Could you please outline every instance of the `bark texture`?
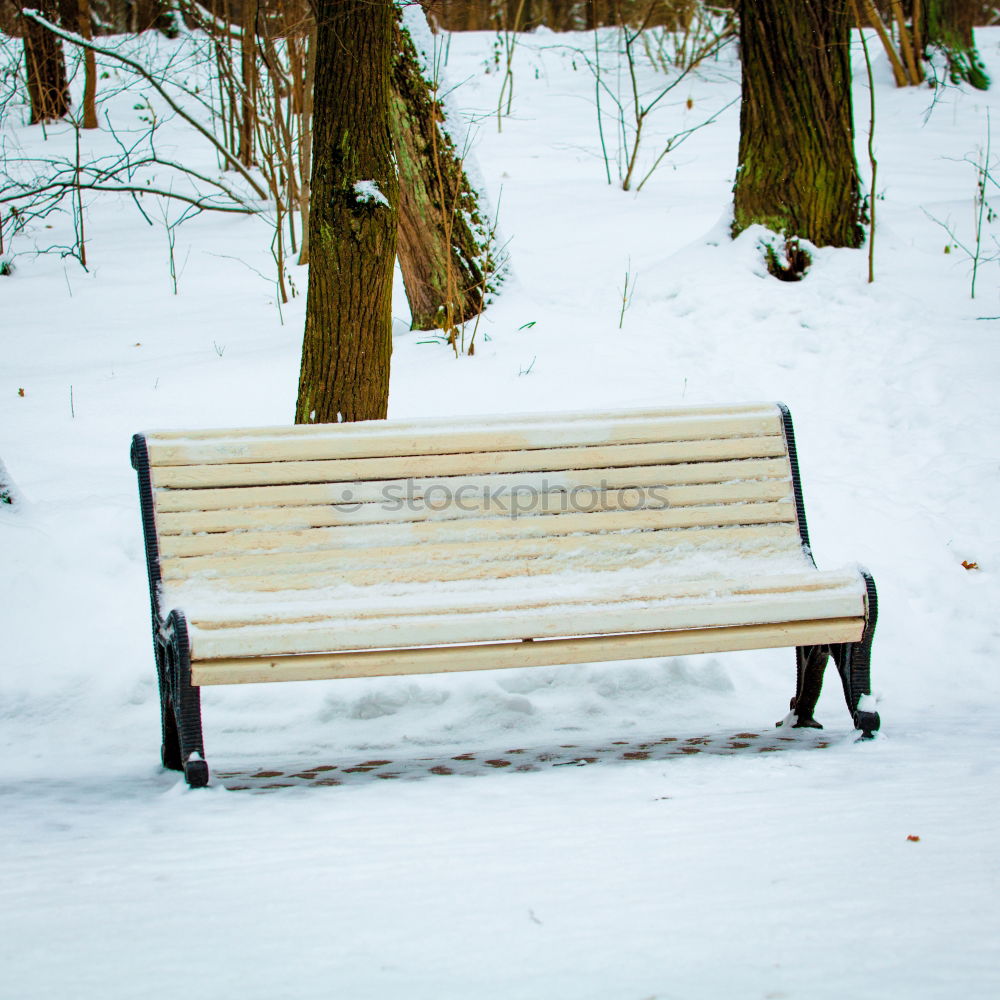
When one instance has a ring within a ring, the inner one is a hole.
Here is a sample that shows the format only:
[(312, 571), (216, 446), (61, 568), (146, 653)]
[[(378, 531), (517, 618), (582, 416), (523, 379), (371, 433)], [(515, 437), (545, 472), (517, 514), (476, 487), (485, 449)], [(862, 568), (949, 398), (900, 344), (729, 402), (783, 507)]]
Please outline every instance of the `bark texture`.
[(976, 20), (982, 13), (982, 5), (976, 0), (926, 0), (926, 30), (928, 47), (940, 49), (946, 56), (951, 83), (966, 82), (983, 91), (989, 87), (990, 80), (975, 45), (973, 31)]
[(864, 238), (859, 219), (859, 178), (854, 152), (849, 36), (852, 21), (848, 0), (802, 0), (791, 5), (783, 0), (740, 0), (742, 83), (741, 131), (734, 199), (734, 236), (755, 222), (783, 234), (805, 238), (817, 245), (859, 247)]
[(239, 140), (238, 153), (240, 161), (246, 166), (250, 167), (256, 164), (255, 151), (257, 96), (257, 60), (258, 56), (257, 43), (259, 5), (257, 0), (244, 0), (242, 7), (241, 40), (241, 79), (243, 87), (239, 120)]
[(399, 169), (400, 201), (397, 251), (412, 318), (413, 330), (451, 329), (482, 311), (489, 290), (494, 263), (490, 258), (488, 227), (480, 216), (477, 196), (464, 171), (462, 156), (444, 127), (444, 116), (430, 84), (425, 80), (413, 41), (403, 25), (397, 8), (394, 37), (393, 89), (391, 111), (392, 138)]
[(387, 410), (391, 340), (391, 302), (396, 243), (398, 189), (389, 129), (393, 11), (392, 0), (320, 0), (317, 6), (317, 55), (314, 103), (310, 227), (310, 273), (301, 369), (295, 418), (297, 423), (321, 423), (384, 418)]
[[(85, 78), (83, 98), (83, 129), (97, 129), (99, 124), (97, 118), (96, 105), (97, 75), (96, 68), (96, 57), (94, 51), (84, 50), (83, 55), (85, 71)], [(89, 0), (78, 0), (76, 9), (79, 34), (84, 38), (89, 40), (93, 38), (91, 10)]]
[[(30, 123), (34, 124), (61, 119), (69, 112), (70, 98), (62, 42), (48, 30), (34, 21), (23, 18), (25, 64), (30, 103)], [(59, 22), (59, 9), (54, 0), (40, 0), (36, 8), (46, 19), (54, 23)]]

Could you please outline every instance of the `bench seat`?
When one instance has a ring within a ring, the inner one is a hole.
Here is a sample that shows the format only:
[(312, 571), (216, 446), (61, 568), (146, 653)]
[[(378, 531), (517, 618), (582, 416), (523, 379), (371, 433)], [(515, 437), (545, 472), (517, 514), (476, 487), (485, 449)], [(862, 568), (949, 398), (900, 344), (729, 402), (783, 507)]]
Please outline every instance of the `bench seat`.
[[(419, 583), (404, 588), (335, 586), (304, 595), (299, 591), (267, 592), (265, 600), (247, 600), (245, 592), (207, 589), (198, 585), (165, 590), (171, 607), (186, 608), (194, 684), (201, 685), (282, 679), (313, 679), (395, 673), (631, 658), (756, 646), (858, 641), (864, 626), (865, 586), (858, 572), (776, 572), (756, 560), (746, 567), (732, 567), (731, 574), (665, 580), (655, 563), (647, 572), (603, 570), (584, 577), (570, 570), (508, 580), (508, 587), (486, 587), (475, 593)], [(502, 650), (481, 644), (519, 642), (527, 639), (547, 641), (532, 650)], [(344, 654), (392, 649), (393, 659), (379, 665), (380, 656), (349, 656)], [(460, 646), (428, 656), (405, 656), (425, 646)], [(610, 644), (580, 641), (596, 634), (622, 636)], [(621, 639), (634, 632), (642, 635), (630, 651)], [(729, 630), (743, 631), (743, 637), (725, 635)], [(692, 629), (706, 634), (685, 635)]]
[(179, 703), (205, 685), (514, 667), (788, 646), (800, 651), (795, 723), (809, 726), (826, 659), (831, 653), (841, 671), (849, 706), (864, 733), (877, 728), (877, 715), (859, 712), (860, 697), (868, 693), (868, 659), (876, 609), (872, 578), (854, 568), (820, 572), (810, 552), (789, 413), (777, 403), (735, 406), (228, 430), (161, 432), (135, 436), (132, 457), (140, 478), (156, 647), (164, 701), (164, 761), (184, 768), (192, 751), (203, 761), (199, 714), (195, 749), (174, 731)]

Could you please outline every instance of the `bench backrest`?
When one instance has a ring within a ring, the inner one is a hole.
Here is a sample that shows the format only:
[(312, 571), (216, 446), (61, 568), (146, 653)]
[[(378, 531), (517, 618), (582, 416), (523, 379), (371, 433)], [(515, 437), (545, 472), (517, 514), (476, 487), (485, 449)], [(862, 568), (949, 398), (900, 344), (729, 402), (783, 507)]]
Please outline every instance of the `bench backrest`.
[(149, 469), (147, 503), (155, 526), (156, 576), (167, 586), (197, 581), (244, 591), (303, 590), (336, 583), (411, 582), (470, 579), (543, 572), (569, 556), (584, 568), (670, 546), (734, 546), (748, 552), (807, 544), (788, 411), (774, 403), (741, 406), (495, 417), (470, 420), (419, 420), (232, 430), (154, 432), (134, 439), (133, 462)]

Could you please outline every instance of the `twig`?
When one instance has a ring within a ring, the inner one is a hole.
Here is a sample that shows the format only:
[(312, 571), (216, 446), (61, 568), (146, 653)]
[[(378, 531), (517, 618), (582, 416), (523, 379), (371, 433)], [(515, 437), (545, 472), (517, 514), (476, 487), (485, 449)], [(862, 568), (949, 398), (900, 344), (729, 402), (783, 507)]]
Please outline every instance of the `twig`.
[[(170, 190), (166, 190), (140, 185), (130, 185), (91, 183), (82, 183), (75, 185), (65, 182), (53, 182), (31, 190), (31, 194), (38, 194), (48, 190), (59, 189), (63, 190), (68, 187), (73, 187), (77, 190), (85, 190), (114, 193), (149, 194), (182, 201), (203, 211), (214, 211), (230, 213), (255, 215), (260, 213), (255, 209), (245, 205), (227, 205), (215, 203), (203, 198), (193, 198)], [(12, 202), (24, 197), (23, 193), (16, 195), (0, 196), (0, 204)]]
[(634, 292), (637, 276), (631, 275), (631, 262), (630, 258), (628, 260), (623, 288), (621, 289), (622, 299), (618, 327), (620, 331), (623, 327), (624, 315), (626, 310), (631, 303), (631, 299)]
[(601, 73), (598, 38), (598, 33), (595, 29), (594, 35), (595, 57), (595, 92), (597, 115), (598, 129), (608, 184), (612, 184), (609, 161), (603, 128), (600, 98), (601, 90)]
[(734, 98), (707, 119), (697, 125), (676, 134), (668, 139), (666, 146), (637, 187), (635, 191), (640, 192), (645, 184), (656, 170), (662, 161), (669, 153), (677, 148), (693, 134), (703, 128), (715, 122), (725, 111), (738, 102), (741, 98)]
[(973, 271), (971, 285), (971, 298), (975, 299), (975, 289), (981, 253), (983, 220), (986, 206), (986, 180), (990, 179), (989, 168), (991, 152), (991, 123), (989, 107), (986, 111), (987, 127), (987, 140), (983, 164), (977, 164), (977, 193), (978, 207), (976, 225), (976, 251), (973, 260)]
[(241, 174), (261, 200), (267, 200), (267, 194), (237, 157), (233, 154), (207, 129), (180, 106), (148, 70), (139, 63), (119, 53), (91, 42), (74, 33), (66, 31), (49, 21), (36, 11), (25, 8), (22, 13), (26, 17), (49, 30), (58, 37), (69, 43), (94, 52), (105, 57), (116, 60), (127, 66), (147, 81), (166, 102), (171, 109), (207, 139), (236, 171)]
[(859, 24), (859, 33), (864, 54), (870, 97), (870, 123), (867, 146), (871, 170), (871, 181), (869, 203), (870, 227), (868, 253), (868, 283), (874, 283), (874, 247), (876, 228), (876, 194), (877, 162), (874, 152), (874, 137), (876, 112), (872, 66), (868, 47), (861, 21), (857, 0), (852, 0), (856, 20)]

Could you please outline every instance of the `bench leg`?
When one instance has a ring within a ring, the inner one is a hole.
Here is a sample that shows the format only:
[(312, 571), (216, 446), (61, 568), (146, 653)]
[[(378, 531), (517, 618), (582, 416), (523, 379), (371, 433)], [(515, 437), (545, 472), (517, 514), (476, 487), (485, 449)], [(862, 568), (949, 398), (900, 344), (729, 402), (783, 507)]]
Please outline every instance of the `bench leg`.
[(861, 638), (856, 642), (838, 643), (829, 647), (844, 687), (844, 697), (847, 701), (847, 708), (854, 721), (854, 728), (861, 730), (862, 739), (871, 740), (881, 723), (878, 712), (872, 712), (861, 707), (861, 698), (871, 693), (871, 674), (872, 640), (875, 635), (875, 624), (878, 618), (878, 595), (875, 590), (875, 582), (869, 573), (864, 573), (868, 602), (868, 617)]
[(858, 642), (831, 645), (830, 649), (841, 677), (846, 701), (856, 729), (861, 730), (863, 739), (871, 739), (880, 726), (879, 713), (860, 708), (861, 698), (871, 693), (870, 668), (872, 642), (877, 619), (877, 595), (873, 579), (868, 573), (863, 573), (867, 591), (867, 619), (863, 635)]
[(830, 648), (825, 645), (796, 647), (797, 675), (796, 695), (791, 699), (790, 708), (796, 717), (792, 728), (808, 728), (823, 729), (822, 725), (815, 719), (813, 714), (822, 688), (823, 678), (830, 654)]
[(158, 634), (155, 646), (156, 661), (160, 698), (162, 739), (161, 744), (161, 760), (164, 768), (172, 770), (183, 770), (181, 759), (179, 738), (173, 708), (171, 692), (172, 687), (170, 659), (165, 639)]
[(832, 656), (841, 678), (848, 707), (856, 729), (862, 731), (862, 738), (870, 739), (880, 726), (879, 714), (861, 708), (861, 698), (870, 693), (870, 665), (872, 641), (877, 618), (877, 595), (873, 579), (868, 573), (863, 573), (867, 592), (867, 620), (861, 639), (854, 643), (832, 644), (828, 646), (804, 646), (796, 648), (797, 668), (797, 691), (789, 706), (796, 718), (792, 728), (822, 728), (813, 715), (822, 688), (823, 676), (828, 660)]
[(162, 734), (161, 758), (165, 768), (183, 771), (190, 787), (203, 787), (208, 783), (209, 771), (205, 759), (202, 733), (199, 689), (191, 684), (189, 646), (186, 622), (182, 613), (176, 610), (171, 612), (159, 632), (157, 643), (157, 664), (160, 688)]

